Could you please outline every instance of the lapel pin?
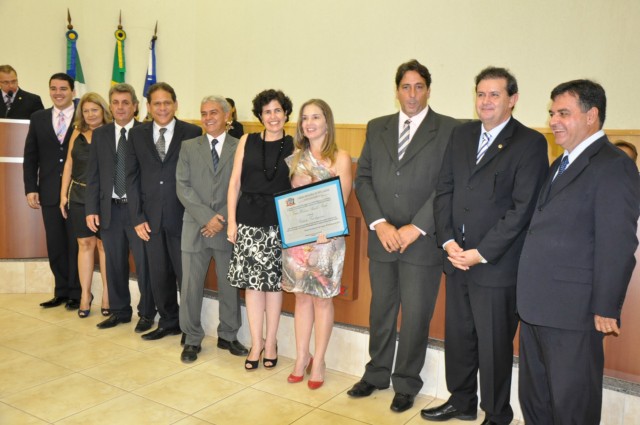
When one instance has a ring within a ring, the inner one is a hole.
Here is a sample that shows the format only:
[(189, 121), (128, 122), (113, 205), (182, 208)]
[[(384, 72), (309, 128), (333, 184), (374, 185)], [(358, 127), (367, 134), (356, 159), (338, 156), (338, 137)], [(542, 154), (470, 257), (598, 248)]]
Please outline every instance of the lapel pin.
[(503, 147), (502, 143), (501, 145), (500, 143), (498, 146), (498, 149), (502, 149)]

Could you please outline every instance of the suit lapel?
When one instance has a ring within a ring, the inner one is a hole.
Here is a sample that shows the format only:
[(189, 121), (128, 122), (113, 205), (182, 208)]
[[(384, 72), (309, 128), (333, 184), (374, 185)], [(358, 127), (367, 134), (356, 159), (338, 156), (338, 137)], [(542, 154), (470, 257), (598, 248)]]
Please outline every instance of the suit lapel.
[(481, 123), (478, 121), (477, 125), (470, 134), (467, 142), (465, 146), (467, 151), (466, 152), (466, 157), (469, 169), (474, 172), (478, 165), (476, 164), (479, 141), (481, 129)]
[(147, 146), (150, 151), (153, 158), (162, 163), (162, 161), (158, 153), (154, 142), (153, 135), (153, 122), (149, 122), (147, 126), (145, 124), (143, 141)]
[(106, 146), (107, 144), (109, 151), (113, 154), (115, 159), (116, 151), (116, 138), (119, 139), (119, 135), (115, 136), (115, 123), (110, 123), (106, 125), (105, 134), (106, 132), (108, 136)]
[[(437, 134), (439, 125), (439, 122), (435, 113), (431, 108), (413, 136), (401, 161), (402, 164), (406, 163), (433, 140)], [(397, 145), (396, 147), (396, 158), (397, 156)], [(398, 135), (396, 139), (400, 136)]]
[(399, 113), (398, 113), (391, 116), (382, 132), (381, 137), (384, 144), (395, 166), (397, 166), (399, 161), (398, 158), (398, 148), (399, 136), (398, 131)]
[(215, 174), (213, 167), (211, 147), (206, 133), (199, 138), (198, 143), (198, 155), (202, 158), (204, 162), (206, 162), (211, 174)]
[[(477, 172), (492, 160), (497, 155), (510, 144), (513, 134), (516, 120), (512, 117), (511, 117), (510, 121), (491, 144), (480, 161), (475, 167), (473, 173)], [(480, 127), (478, 130), (475, 156), (473, 161), (475, 162), (477, 155), (477, 149), (480, 137)]]
[(237, 146), (238, 140), (232, 137), (227, 133), (222, 149), (220, 157), (220, 162), (219, 162), (217, 171), (219, 172), (227, 163), (232, 163), (234, 158), (233, 147)]
[(169, 148), (165, 156), (165, 162), (173, 155), (178, 151), (179, 153), (181, 141), (184, 139), (183, 134), (183, 129), (182, 122), (176, 119), (173, 136), (169, 145)]
[[(596, 141), (583, 152), (573, 161), (562, 175), (556, 177), (556, 178), (551, 185), (549, 192), (548, 201), (549, 201), (560, 192), (581, 174), (591, 161), (592, 157), (597, 154), (604, 145), (606, 137), (602, 137)], [(560, 161), (556, 160), (554, 163), (552, 178), (559, 165)]]

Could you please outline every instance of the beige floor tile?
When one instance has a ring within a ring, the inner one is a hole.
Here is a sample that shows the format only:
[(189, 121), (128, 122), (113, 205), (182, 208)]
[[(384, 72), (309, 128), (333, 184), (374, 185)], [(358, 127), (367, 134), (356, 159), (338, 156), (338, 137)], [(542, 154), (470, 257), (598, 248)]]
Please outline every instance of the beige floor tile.
[(22, 411), (0, 402), (0, 423), (9, 425), (9, 424), (32, 425), (46, 425), (46, 422), (39, 419)]
[(247, 388), (198, 412), (193, 416), (218, 425), (232, 425), (249, 424), (272, 425), (290, 424), (313, 409), (309, 406), (256, 390), (251, 388)]
[(192, 370), (187, 370), (146, 386), (135, 391), (136, 394), (186, 413), (191, 414), (244, 389), (245, 387), (237, 383), (203, 373)]
[(100, 312), (100, 305), (97, 299), (93, 302), (91, 311), (89, 316), (81, 319), (76, 315), (74, 315), (65, 320), (56, 323), (56, 325), (75, 332), (88, 336), (100, 336), (103, 331), (95, 326), (107, 318), (103, 317)]
[[(183, 348), (180, 344), (175, 344), (171, 343), (170, 345), (159, 346), (144, 351), (144, 353), (164, 360), (184, 365), (180, 358)], [(198, 359), (189, 365), (192, 367), (201, 364), (221, 355), (231, 356), (226, 350), (220, 350), (215, 347), (215, 339), (206, 337), (202, 344), (202, 351), (198, 355)]]
[(79, 374), (74, 374), (35, 387), (7, 397), (3, 401), (10, 405), (47, 421), (54, 422), (99, 404), (123, 394), (123, 391), (117, 388)]
[(114, 425), (126, 424), (147, 425), (156, 425), (173, 424), (179, 420), (187, 416), (183, 413), (178, 411), (132, 394), (127, 394), (79, 413), (65, 419), (56, 424), (61, 425), (113, 424)]
[(0, 362), (0, 398), (4, 397), (46, 382), (60, 378), (66, 375), (70, 375), (72, 371), (62, 367), (22, 353), (17, 353), (13, 359), (4, 362)]
[(44, 351), (34, 354), (39, 358), (75, 371), (81, 371), (136, 353), (136, 351), (95, 338), (83, 337), (68, 343), (55, 345)]
[(306, 375), (304, 381), (296, 384), (291, 384), (287, 382), (287, 377), (291, 373), (293, 366), (288, 369), (286, 369), (252, 386), (254, 388), (263, 391), (305, 404), (317, 407), (350, 388), (359, 379), (344, 374), (327, 371), (324, 385), (320, 388), (316, 390), (310, 390), (307, 385), (308, 375)]
[(53, 294), (0, 294), (0, 305), (7, 309), (51, 323), (55, 323), (66, 320), (73, 317), (77, 317), (76, 311), (70, 311), (65, 309), (63, 305), (53, 308), (42, 308), (39, 304), (52, 298)]
[(0, 343), (9, 338), (14, 336), (23, 334), (37, 329), (46, 327), (50, 325), (49, 323), (23, 314), (8, 310), (3, 310), (3, 312), (0, 316)]
[(184, 370), (184, 368), (177, 364), (154, 358), (151, 356), (140, 353), (134, 353), (98, 366), (86, 370), (81, 373), (107, 383), (113, 385), (128, 391), (132, 391), (139, 388)]
[(180, 335), (165, 337), (159, 340), (151, 341), (142, 340), (141, 335), (134, 331), (138, 319), (135, 316), (130, 323), (120, 324), (113, 328), (107, 329), (99, 329), (95, 335), (99, 338), (103, 338), (108, 341), (137, 351), (145, 351), (160, 347), (165, 347), (169, 346), (180, 347)]
[(289, 370), (292, 364), (291, 360), (281, 357), (279, 358), (278, 365), (272, 369), (266, 369), (261, 365), (254, 371), (248, 371), (244, 369), (244, 364), (245, 358), (231, 355), (222, 354), (195, 367), (194, 369), (248, 386), (253, 385), (278, 373), (284, 370)]
[(16, 262), (0, 262), (0, 293), (19, 294), (25, 294), (25, 278), (24, 263)]
[(371, 396), (358, 399), (351, 398), (345, 392), (338, 395), (321, 406), (320, 409), (367, 423), (374, 424), (395, 424), (405, 424), (413, 417), (419, 414), (420, 410), (428, 404), (431, 398), (424, 396), (417, 396), (413, 408), (399, 414), (391, 411), (390, 406), (395, 393), (390, 389), (375, 391)]
[(191, 416), (188, 417), (177, 422), (173, 425), (211, 425), (211, 423)]
[(37, 356), (53, 348), (80, 341), (87, 341), (87, 337), (85, 337), (80, 334), (68, 330), (55, 325), (51, 325), (43, 327), (6, 338), (2, 338), (2, 344), (7, 347), (29, 354)]
[(360, 425), (365, 423), (363, 422), (318, 409), (316, 409), (294, 422), (293, 425)]
[[(23, 354), (25, 353), (20, 353), (19, 351), (0, 345), (0, 364), (14, 359), (17, 357), (24, 356), (27, 356)], [(1, 341), (0, 339), (0, 343), (1, 345)]]

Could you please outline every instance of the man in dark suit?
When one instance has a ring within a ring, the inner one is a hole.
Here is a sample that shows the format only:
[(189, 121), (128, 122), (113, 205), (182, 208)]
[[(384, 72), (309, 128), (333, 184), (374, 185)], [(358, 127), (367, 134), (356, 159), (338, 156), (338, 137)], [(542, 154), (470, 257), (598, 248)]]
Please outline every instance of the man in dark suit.
[(34, 112), (45, 108), (39, 96), (22, 90), (18, 85), (17, 73), (13, 67), (9, 65), (0, 65), (0, 83), (2, 98), (0, 105), (0, 118), (19, 119), (29, 119)]
[(150, 87), (147, 98), (149, 111), (153, 120), (131, 129), (127, 148), (126, 175), (126, 190), (131, 220), (137, 234), (145, 242), (147, 253), (151, 285), (153, 296), (160, 318), (157, 329), (141, 336), (146, 340), (153, 340), (180, 333), (177, 294), (182, 275), (180, 245), (184, 208), (177, 197), (176, 190), (176, 169), (181, 145), (184, 140), (195, 138), (203, 133), (200, 127), (176, 119), (175, 115), (178, 105), (175, 92), (169, 84), (160, 82)]
[(447, 252), (446, 271), (445, 361), (447, 386), (451, 396), (445, 404), (421, 411), (422, 418), (441, 422), (449, 419), (475, 420), (477, 413), (477, 375), (480, 370), (481, 407), (485, 412), (484, 424), (510, 424), (514, 413), (509, 403), (511, 386), (513, 343), (518, 321), (515, 308), (518, 259), (537, 196), (548, 169), (547, 142), (541, 134), (524, 126), (511, 115), (519, 97), (516, 78), (504, 68), (487, 67), (476, 76), (476, 111), (480, 121), (469, 122), (454, 129), (444, 159), (438, 182), (434, 207), (438, 243)]
[(73, 100), (74, 80), (65, 73), (57, 73), (50, 78), (49, 85), (50, 96), (54, 106), (45, 110), (38, 111), (32, 115), (28, 133), (25, 143), (23, 170), (26, 197), (29, 207), (42, 210), (49, 263), (55, 279), (54, 298), (39, 305), (45, 308), (55, 307), (65, 302), (67, 310), (79, 309), (80, 290), (77, 264), (78, 246), (71, 223), (63, 217), (59, 207), (60, 201), (61, 178), (73, 128), (74, 107)]
[(201, 324), (201, 313), (205, 278), (212, 256), (215, 261), (219, 303), (218, 348), (229, 350), (233, 355), (244, 356), (249, 352), (237, 339), (237, 333), (241, 325), (239, 290), (230, 285), (227, 278), (233, 245), (226, 239), (227, 192), (238, 140), (226, 133), (226, 124), (230, 117), (231, 107), (224, 97), (208, 95), (201, 103), (201, 118), (206, 134), (194, 139), (183, 142), (179, 157), (176, 176), (178, 197), (185, 208), (181, 241), (183, 277), (181, 291), (180, 326), (186, 337), (181, 359), (185, 364), (195, 361), (205, 334)]
[[(374, 119), (368, 123), (365, 143), (359, 160), (355, 183), (357, 196), (370, 231), (368, 242), (371, 288), (369, 361), (362, 379), (347, 393), (352, 397), (367, 397), (376, 389), (388, 388), (391, 380), (396, 394), (391, 405), (391, 410), (401, 412), (410, 408), (423, 383), (419, 375), (424, 363), (428, 341), (429, 326), (438, 292), (442, 270), (442, 255), (436, 244), (433, 211), (433, 201), (438, 173), (450, 134), (457, 121), (452, 118), (438, 114), (426, 105), (430, 94), (431, 76), (427, 68), (415, 59), (399, 66), (396, 76), (397, 98), (402, 109), (399, 113)], [(394, 354), (396, 346), (397, 317), (401, 306), (402, 319), (396, 359), (394, 368)]]
[(565, 151), (552, 165), (539, 197), (524, 244), (519, 266), (517, 289), (517, 307), (521, 319), (520, 340), (519, 397), (526, 424), (576, 424), (587, 425), (600, 424), (604, 360), (603, 337), (607, 334), (619, 334), (619, 320), (625, 295), (635, 263), (634, 253), (638, 244), (636, 233), (640, 202), (640, 181), (635, 163), (609, 142), (602, 129), (606, 112), (606, 95), (601, 85), (588, 80), (574, 80), (559, 85), (551, 92), (550, 125), (556, 141)]
[(139, 104), (133, 87), (128, 84), (118, 84), (111, 87), (109, 94), (110, 109), (115, 121), (98, 128), (93, 132), (87, 176), (87, 186), (85, 206), (87, 225), (94, 233), (99, 230), (105, 249), (107, 274), (111, 316), (96, 326), (102, 329), (110, 328), (122, 323), (131, 322), (132, 311), (129, 284), (129, 251), (131, 250), (135, 262), (140, 299), (137, 307), (139, 319), (134, 332), (141, 333), (149, 330), (153, 324), (156, 312), (149, 280), (148, 268), (144, 243), (137, 235), (132, 224), (127, 205), (125, 168), (127, 135), (132, 128), (139, 124), (134, 117)]

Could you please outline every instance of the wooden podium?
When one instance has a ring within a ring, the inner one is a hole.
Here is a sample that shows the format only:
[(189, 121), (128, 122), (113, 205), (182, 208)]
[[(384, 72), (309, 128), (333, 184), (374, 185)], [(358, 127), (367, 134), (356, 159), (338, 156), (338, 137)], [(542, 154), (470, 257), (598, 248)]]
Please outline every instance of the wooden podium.
[(2, 203), (0, 210), (0, 259), (38, 258), (47, 257), (44, 228), (41, 211), (29, 208), (26, 202), (23, 179), (23, 157), (25, 140), (28, 132), (29, 120), (0, 119), (0, 199)]

